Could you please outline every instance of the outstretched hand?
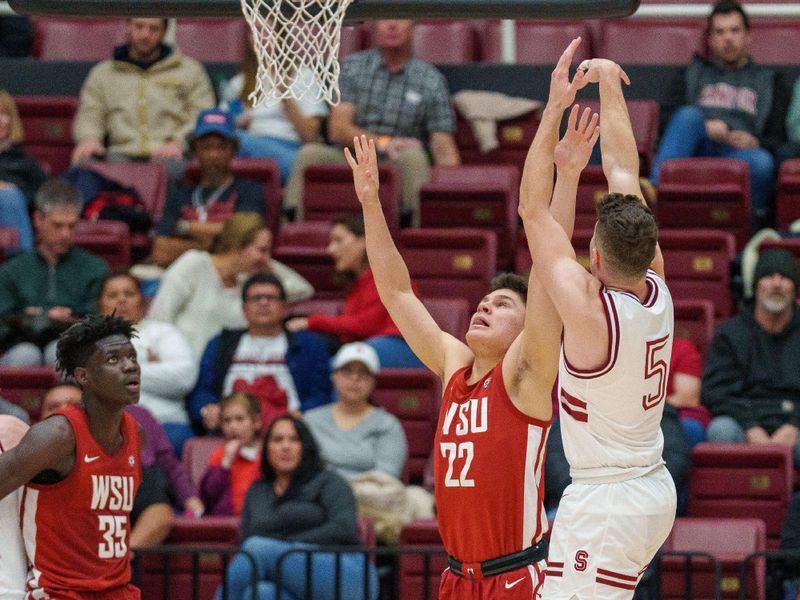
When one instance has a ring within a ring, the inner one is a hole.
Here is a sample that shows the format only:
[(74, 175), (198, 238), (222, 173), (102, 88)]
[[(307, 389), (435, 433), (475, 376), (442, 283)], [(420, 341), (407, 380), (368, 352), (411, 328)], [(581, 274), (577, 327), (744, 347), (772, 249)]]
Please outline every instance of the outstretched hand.
[(379, 202), (378, 192), (379, 188), (379, 181), (376, 150), (374, 140), (372, 139), (367, 140), (366, 135), (354, 137), (353, 144), (355, 152), (355, 159), (348, 148), (344, 149), (345, 157), (353, 172), (354, 187), (359, 201), (363, 204), (374, 202)]
[(619, 77), (626, 85), (630, 85), (630, 79), (623, 69), (616, 63), (608, 59), (597, 58), (583, 60), (578, 67), (578, 72), (584, 72), (584, 85), (591, 83), (598, 83), (601, 77), (604, 73)]
[(599, 115), (591, 112), (591, 108), (586, 107), (578, 120), (580, 108), (577, 104), (572, 107), (569, 115), (566, 133), (556, 146), (554, 154), (554, 161), (559, 172), (579, 174), (587, 165), (600, 133), (600, 128), (598, 124)]
[(556, 107), (563, 111), (573, 103), (577, 91), (586, 85), (584, 78), (584, 72), (580, 70), (576, 71), (575, 75), (572, 81), (569, 80), (569, 70), (575, 53), (581, 42), (581, 38), (577, 36), (564, 51), (552, 73), (551, 78), (548, 105)]

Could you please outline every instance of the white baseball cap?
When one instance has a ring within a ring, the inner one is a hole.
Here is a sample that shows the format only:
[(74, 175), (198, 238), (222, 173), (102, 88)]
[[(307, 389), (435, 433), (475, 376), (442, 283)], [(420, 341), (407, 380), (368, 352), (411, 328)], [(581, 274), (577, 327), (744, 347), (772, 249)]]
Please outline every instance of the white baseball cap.
[(377, 375), (380, 370), (380, 363), (379, 358), (375, 350), (370, 346), (362, 342), (354, 342), (343, 345), (336, 354), (332, 361), (332, 369), (336, 370), (351, 362), (360, 362), (365, 366), (372, 375)]

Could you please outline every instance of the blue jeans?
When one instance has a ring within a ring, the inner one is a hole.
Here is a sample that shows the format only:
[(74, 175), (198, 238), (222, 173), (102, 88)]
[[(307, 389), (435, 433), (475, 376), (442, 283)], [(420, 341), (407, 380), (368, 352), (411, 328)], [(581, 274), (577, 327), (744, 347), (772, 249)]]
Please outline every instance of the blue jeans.
[(6, 189), (0, 189), (0, 226), (17, 228), (19, 236), (19, 245), (20, 251), (29, 251), (33, 249), (33, 232), (27, 206), (27, 199), (18, 187), (14, 186)]
[(686, 435), (687, 441), (690, 449), (692, 448), (705, 439), (705, 428), (701, 422), (695, 419), (689, 418), (680, 418), (680, 423), (684, 432)]
[(375, 350), (379, 358), (381, 368), (425, 368), (423, 363), (419, 359), (412, 351), (405, 340), (399, 336), (378, 336), (366, 339), (363, 341)]
[[(738, 443), (746, 443), (746, 434), (736, 420), (728, 416), (718, 416), (712, 420), (706, 430), (706, 439), (709, 442)], [(800, 467), (800, 440), (795, 446), (793, 455), (795, 467)]]
[(239, 144), (238, 155), (243, 157), (262, 158), (269, 158), (274, 160), (278, 163), (280, 174), (281, 184), (284, 185), (292, 169), (297, 154), (301, 145), (299, 142), (266, 136), (254, 135), (238, 129), (237, 134)]
[(176, 456), (180, 458), (182, 455), (182, 447), (187, 440), (195, 435), (190, 425), (176, 422), (162, 423), (161, 424), (176, 453)]
[[(251, 536), (244, 541), (242, 548), (255, 558), (258, 581), (258, 600), (276, 600), (277, 561), (286, 551), (297, 548), (306, 549), (315, 547), (308, 544), (287, 542), (262, 536)], [(340, 598), (350, 600), (376, 600), (379, 592), (377, 573), (373, 564), (368, 562), (369, 596), (364, 599), (364, 560), (368, 560), (362, 554), (342, 554), (340, 561)], [(282, 563), (281, 576), (281, 600), (301, 600), (305, 598), (306, 568), (306, 553), (299, 552), (290, 554)], [(329, 553), (314, 553), (312, 560), (312, 597), (316, 600), (332, 600), (335, 596), (334, 584), (335, 578), (335, 556)], [(244, 556), (237, 554), (227, 567), (228, 595), (229, 600), (253, 600), (250, 593), (251, 562)], [(219, 588), (214, 598), (220, 600), (223, 594)]]
[(654, 159), (650, 178), (653, 184), (658, 186), (661, 166), (665, 160), (698, 156), (730, 158), (743, 160), (749, 164), (751, 176), (751, 190), (754, 231), (760, 228), (772, 212), (771, 198), (775, 173), (775, 164), (772, 154), (763, 148), (745, 149), (737, 149), (730, 145), (713, 142), (706, 134), (704, 113), (699, 107), (691, 105), (682, 107), (675, 112), (665, 131)]

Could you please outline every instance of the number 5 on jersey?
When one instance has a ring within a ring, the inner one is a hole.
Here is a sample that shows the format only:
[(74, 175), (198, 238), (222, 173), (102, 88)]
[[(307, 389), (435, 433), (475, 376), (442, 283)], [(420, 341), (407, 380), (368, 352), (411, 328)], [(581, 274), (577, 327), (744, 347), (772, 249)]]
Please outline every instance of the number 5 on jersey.
[[(459, 442), (461, 443), (449, 442), (440, 442), (440, 450), (442, 457), (446, 458), (448, 462), (448, 466), (444, 482), (446, 487), (475, 487), (474, 480), (468, 477), (470, 467), (474, 457), (474, 445), (472, 441)], [(460, 473), (457, 479), (453, 478), (455, 464), (457, 461), (461, 463)]]
[(657, 379), (656, 393), (642, 396), (642, 405), (644, 410), (648, 410), (658, 405), (666, 396), (668, 369), (668, 365), (663, 356), (663, 351), (669, 340), (669, 335), (656, 339), (646, 341), (645, 370), (644, 376), (645, 380), (652, 380)]

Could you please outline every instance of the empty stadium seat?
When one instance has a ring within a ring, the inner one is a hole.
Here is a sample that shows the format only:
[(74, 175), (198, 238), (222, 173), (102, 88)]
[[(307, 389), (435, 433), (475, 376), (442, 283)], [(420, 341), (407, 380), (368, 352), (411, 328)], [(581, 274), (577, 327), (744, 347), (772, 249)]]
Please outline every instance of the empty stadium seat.
[[(303, 221), (328, 221), (345, 213), (361, 213), (361, 206), (354, 190), (352, 170), (348, 165), (309, 165), (305, 171), (304, 180)], [(401, 200), (400, 175), (398, 166), (390, 164), (379, 165), (380, 190), (379, 194), (390, 231), (395, 232), (399, 229)]]
[(182, 452), (181, 461), (194, 485), (199, 486), (208, 465), (209, 456), (214, 449), (225, 444), (225, 438), (209, 436), (196, 436), (188, 439), (183, 445)]
[[(515, 25), (516, 64), (555, 65), (564, 49), (575, 37), (582, 36), (582, 42), (576, 51), (573, 63), (578, 65), (582, 60), (593, 57), (590, 31), (586, 22), (576, 21), (556, 21), (516, 20)], [(483, 34), (483, 60), (492, 63), (502, 62), (501, 39), (501, 21), (490, 20), (486, 22)]]
[[(721, 582), (722, 598), (736, 598), (743, 597), (755, 600), (765, 600), (765, 578), (763, 561), (756, 561), (748, 578), (749, 585), (744, 596), (739, 596), (740, 586), (740, 567), (745, 557), (754, 552), (765, 549), (765, 530), (763, 521), (750, 518), (677, 518), (670, 534), (663, 547), (666, 552), (700, 552), (712, 555), (721, 566)], [(687, 591), (684, 570), (684, 559), (674, 556), (660, 557), (661, 580), (660, 585), (661, 599), (666, 600), (689, 598), (696, 600), (715, 600), (720, 597), (716, 593), (712, 565), (707, 559), (699, 558), (692, 559), (692, 588)]]
[(777, 181), (776, 208), (776, 222), (778, 229), (787, 230), (793, 221), (800, 219), (800, 159), (790, 159), (781, 163)]
[(247, 26), (243, 19), (208, 18), (181, 18), (176, 21), (175, 32), (176, 47), (185, 55), (202, 62), (240, 62), (244, 56), (245, 33)]
[(764, 445), (742, 444), (703, 443), (695, 446), (692, 452), (692, 466), (689, 485), (689, 516), (702, 517), (759, 518), (765, 523), (767, 539), (770, 547), (778, 547), (785, 513), (790, 500), (794, 481), (793, 459), (791, 448), (775, 444)]
[[(217, 587), (221, 582), (225, 564), (217, 553), (203, 553), (198, 558), (199, 582), (196, 596), (192, 588), (192, 558), (188, 555), (168, 555), (146, 554), (140, 555), (138, 567), (139, 582), (142, 592), (142, 598), (153, 600), (212, 600)], [(230, 547), (232, 556), (239, 543), (239, 516), (205, 516), (199, 519), (178, 517), (165, 545), (198, 546), (217, 546)], [(165, 591), (163, 579), (165, 573), (169, 578), (169, 583)]]
[(75, 233), (75, 244), (103, 259), (108, 263), (113, 272), (125, 272), (131, 267), (131, 235), (127, 224), (120, 221), (104, 220), (92, 221), (80, 220), (77, 225)]
[[(280, 226), (282, 197), (279, 168), (274, 160), (267, 158), (256, 158), (234, 157), (231, 166), (233, 174), (237, 177), (252, 180), (261, 184), (266, 203), (267, 223), (273, 234), (273, 238), (277, 239)], [(185, 179), (190, 182), (198, 182), (200, 175), (200, 167), (197, 161), (193, 160), (186, 169)]]
[(597, 219), (596, 205), (604, 195), (608, 193), (608, 184), (601, 165), (588, 165), (580, 174), (579, 183), (576, 196), (575, 219), (575, 229), (593, 229)]
[(34, 158), (42, 163), (52, 176), (60, 175), (69, 168), (73, 146), (71, 126), (79, 101), (76, 97), (32, 96), (15, 96), (15, 100), (25, 133), (24, 149)]
[(413, 41), (414, 55), (421, 59), (434, 64), (457, 64), (470, 63), (479, 59), (479, 46), (477, 33), (473, 21), (467, 20), (433, 20), (431, 21), (420, 21), (415, 24), (413, 34)]
[(466, 299), (462, 298), (446, 298), (425, 297), (421, 298), (426, 308), (440, 328), (444, 331), (463, 341), (469, 325), (470, 318), (476, 307), (470, 306)]
[(713, 336), (715, 324), (713, 303), (707, 299), (675, 299), (674, 304), (675, 326), (675, 336), (687, 339), (693, 342), (704, 359), (709, 345)]
[(710, 228), (727, 231), (735, 235), (738, 249), (742, 249), (751, 236), (752, 216), (749, 166), (745, 161), (723, 158), (689, 158), (667, 160), (662, 164), (658, 192), (657, 216), (662, 229), (677, 228), (683, 229)]
[(438, 410), (441, 388), (438, 377), (426, 369), (382, 369), (378, 376), (373, 398), (376, 404), (397, 417), (402, 424), (408, 443), (408, 456), (403, 475), (403, 481), (421, 484), (424, 470), (432, 451), (435, 431), (438, 418)]
[(655, 18), (651, 19), (629, 19), (611, 20), (603, 22), (596, 44), (596, 56), (602, 56), (623, 65), (668, 65), (689, 63), (695, 53), (703, 52), (705, 45), (705, 18), (687, 20)]
[(37, 17), (33, 19), (34, 39), (34, 55), (44, 61), (100, 61), (112, 58), (114, 47), (125, 43), (125, 19), (44, 17)]
[(479, 302), (488, 292), (490, 282), (496, 271), (496, 234), (487, 230), (426, 228), (401, 230), (399, 246), (412, 278), (416, 283), (423, 297), (464, 297), (471, 306), (477, 306)]
[(730, 233), (713, 230), (691, 230), (683, 231), (662, 229), (659, 233), (659, 242), (664, 259), (666, 281), (674, 300), (693, 299), (706, 299), (711, 301), (715, 310), (715, 320), (719, 322), (729, 317), (733, 308), (730, 290), (730, 263), (736, 253), (734, 238)]
[(60, 381), (58, 374), (52, 367), (0, 367), (0, 394), (5, 399), (25, 409), (34, 421), (40, 417), (41, 401), (46, 391)]
[[(447, 566), (446, 555), (440, 537), (436, 520), (416, 520), (407, 524), (401, 529), (400, 538), (400, 547), (412, 549), (416, 547), (441, 547), (441, 554), (434, 554), (427, 560), (421, 555), (401, 554), (399, 558), (399, 597), (405, 599), (434, 600), (438, 597), (438, 592), (441, 574)], [(427, 584), (427, 596), (423, 593)]]
[(767, 65), (800, 65), (800, 59), (792, 52), (787, 52), (787, 48), (794, 47), (800, 37), (800, 19), (773, 19), (760, 18), (751, 20), (750, 41), (749, 51), (755, 62)]
[(287, 223), (281, 228), (276, 242), (273, 249), (273, 257), (296, 271), (309, 281), (315, 290), (315, 299), (343, 298), (345, 290), (334, 281), (334, 264), (326, 249), (328, 241), (331, 225), (329, 221), (306, 221), (294, 223)]
[[(126, 186), (134, 187), (137, 191), (143, 204), (151, 216), (154, 226), (160, 220), (166, 200), (167, 188), (167, 175), (163, 166), (156, 162), (120, 162), (89, 161), (84, 166), (120, 183)], [(142, 232), (133, 232), (131, 236), (131, 254), (134, 261), (144, 258), (149, 252), (151, 240), (147, 234)]]
[(455, 137), (462, 164), (506, 164), (516, 166), (521, 172), (531, 143), (535, 134), (538, 124), (537, 112), (533, 111), (521, 116), (497, 122), (497, 135), (499, 147), (491, 151), (485, 153), (481, 151), (470, 125), (456, 109), (456, 126)]
[(491, 229), (497, 234), (498, 266), (503, 270), (510, 265), (515, 246), (518, 220), (517, 211), (519, 199), (520, 174), (517, 167), (509, 165), (496, 165), (470, 166), (466, 165), (454, 167), (433, 167), (428, 181), (420, 188), (420, 226), (425, 227), (468, 227)]

